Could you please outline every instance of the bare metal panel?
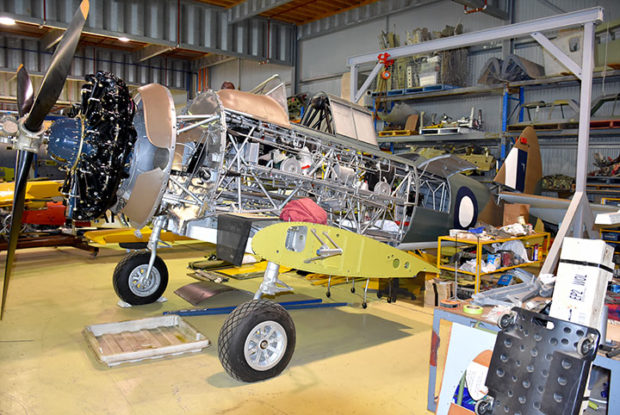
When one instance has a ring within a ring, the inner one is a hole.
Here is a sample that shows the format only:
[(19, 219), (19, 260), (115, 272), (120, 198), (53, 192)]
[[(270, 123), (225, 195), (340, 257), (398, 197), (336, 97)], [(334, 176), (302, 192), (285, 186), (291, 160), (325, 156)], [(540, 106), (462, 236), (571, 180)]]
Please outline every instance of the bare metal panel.
[(332, 112), (336, 133), (359, 140), (372, 145), (377, 145), (377, 140), (371, 113), (363, 107), (353, 104), (349, 102), (333, 96), (329, 96), (330, 105)]

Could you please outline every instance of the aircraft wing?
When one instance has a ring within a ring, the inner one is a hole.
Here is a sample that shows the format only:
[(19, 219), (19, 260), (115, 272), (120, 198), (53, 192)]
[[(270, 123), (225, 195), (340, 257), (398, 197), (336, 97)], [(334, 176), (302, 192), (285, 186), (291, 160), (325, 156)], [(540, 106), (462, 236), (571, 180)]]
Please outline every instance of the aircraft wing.
[[(510, 203), (518, 203), (530, 205), (530, 214), (539, 218), (544, 221), (555, 224), (559, 224), (563, 219), (571, 201), (568, 199), (563, 199), (544, 196), (523, 194), (519, 193), (501, 192), (498, 198)], [(618, 206), (604, 205), (591, 203), (590, 206), (594, 215), (601, 213), (612, 213), (618, 210)]]

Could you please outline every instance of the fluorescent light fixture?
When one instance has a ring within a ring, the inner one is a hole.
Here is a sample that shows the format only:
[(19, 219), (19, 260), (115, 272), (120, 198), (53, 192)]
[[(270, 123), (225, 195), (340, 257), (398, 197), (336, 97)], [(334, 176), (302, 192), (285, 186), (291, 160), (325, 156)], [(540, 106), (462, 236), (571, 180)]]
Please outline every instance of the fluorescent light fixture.
[(129, 42), (130, 39), (126, 37), (119, 37), (118, 40), (122, 42)]
[(16, 21), (12, 18), (5, 16), (0, 16), (0, 24), (7, 25), (15, 25), (16, 23)]

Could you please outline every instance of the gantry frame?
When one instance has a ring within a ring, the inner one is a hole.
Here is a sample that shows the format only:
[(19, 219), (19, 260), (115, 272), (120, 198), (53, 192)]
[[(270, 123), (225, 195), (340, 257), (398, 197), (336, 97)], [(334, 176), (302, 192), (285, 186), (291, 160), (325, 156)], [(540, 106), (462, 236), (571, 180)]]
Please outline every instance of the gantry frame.
[[(593, 55), (594, 45), (594, 25), (603, 21), (603, 7), (595, 7), (573, 12), (478, 31), (385, 50), (378, 52), (348, 58), (350, 69), (350, 98), (352, 102), (357, 102), (367, 90), (374, 79), (384, 65), (377, 60), (378, 53), (388, 53), (391, 59), (470, 46), (476, 44), (487, 43), (492, 40), (502, 40), (530, 36), (572, 72), (581, 82), (577, 158), (576, 181), (575, 193), (540, 273), (553, 273), (556, 267), (563, 238), (571, 233), (575, 237), (581, 237), (585, 234), (592, 239), (599, 236), (594, 230), (594, 219), (589, 204), (586, 192), (586, 183), (589, 141), (590, 114), (594, 61)], [(557, 30), (583, 26), (584, 34), (582, 63), (579, 65), (553, 44), (542, 32)], [(359, 67), (364, 64), (377, 62), (362, 86), (358, 90)]]

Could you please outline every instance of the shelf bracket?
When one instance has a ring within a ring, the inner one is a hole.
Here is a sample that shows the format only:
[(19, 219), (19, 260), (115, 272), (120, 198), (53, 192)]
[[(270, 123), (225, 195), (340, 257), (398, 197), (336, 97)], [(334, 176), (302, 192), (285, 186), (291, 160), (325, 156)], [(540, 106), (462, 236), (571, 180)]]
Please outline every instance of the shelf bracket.
[(352, 68), (352, 72), (356, 75), (351, 76), (351, 94), (352, 102), (357, 103), (366, 92), (370, 86), (370, 85), (384, 66), (382, 63), (377, 63), (359, 90), (357, 88), (357, 82), (358, 68), (356, 67)]
[(554, 44), (545, 36), (539, 32), (531, 32), (531, 37), (535, 39), (540, 45), (568, 69), (578, 78), (582, 81), (582, 68), (576, 63), (560, 49)]

